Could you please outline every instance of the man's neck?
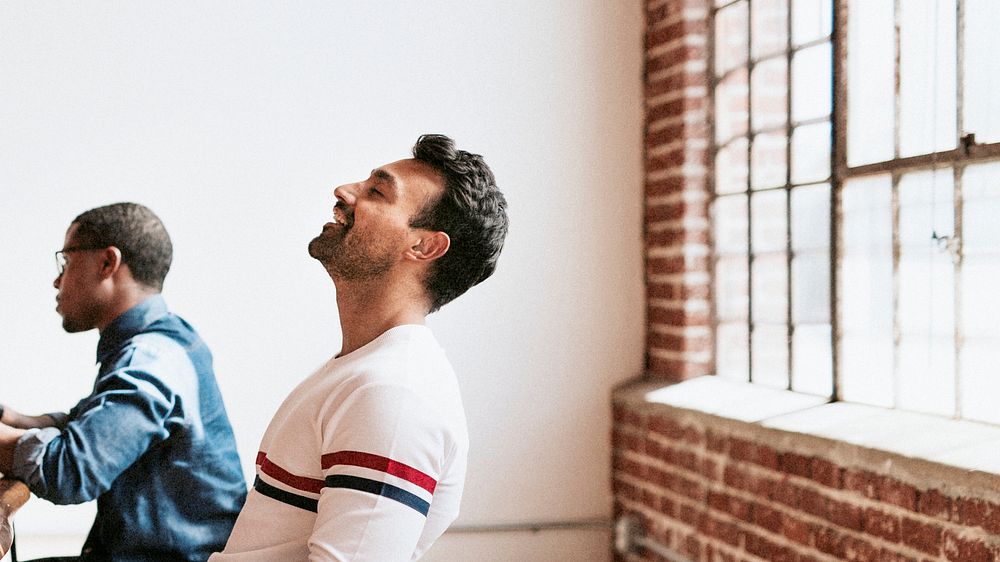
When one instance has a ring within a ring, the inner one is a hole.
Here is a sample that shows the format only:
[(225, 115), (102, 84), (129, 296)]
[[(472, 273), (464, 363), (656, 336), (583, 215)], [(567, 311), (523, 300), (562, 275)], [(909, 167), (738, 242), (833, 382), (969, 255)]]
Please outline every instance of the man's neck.
[(155, 290), (138, 287), (129, 290), (120, 292), (108, 307), (100, 322), (97, 326), (99, 333), (103, 333), (104, 329), (120, 316), (153, 295), (158, 294)]
[(408, 324), (424, 324), (427, 310), (420, 295), (408, 295), (392, 294), (385, 288), (392, 285), (389, 283), (375, 287), (373, 283), (367, 283), (362, 288), (347, 282), (338, 282), (337, 287), (337, 301), (343, 338), (340, 356), (346, 355), (366, 345), (385, 332), (397, 326)]

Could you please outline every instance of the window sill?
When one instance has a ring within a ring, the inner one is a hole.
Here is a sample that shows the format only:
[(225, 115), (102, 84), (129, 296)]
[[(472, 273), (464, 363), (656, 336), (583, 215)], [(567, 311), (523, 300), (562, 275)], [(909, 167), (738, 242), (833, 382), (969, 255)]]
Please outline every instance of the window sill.
[(732, 381), (713, 376), (706, 376), (666, 386), (660, 383), (637, 383), (621, 390), (615, 398), (633, 403), (641, 402), (646, 409), (668, 408), (680, 410), (679, 414), (697, 416), (710, 415), (736, 433), (750, 433), (802, 454), (812, 454), (880, 471), (900, 471), (931, 485), (959, 480), (962, 484), (1000, 489), (1000, 426), (949, 419), (852, 403), (830, 403), (824, 398)]

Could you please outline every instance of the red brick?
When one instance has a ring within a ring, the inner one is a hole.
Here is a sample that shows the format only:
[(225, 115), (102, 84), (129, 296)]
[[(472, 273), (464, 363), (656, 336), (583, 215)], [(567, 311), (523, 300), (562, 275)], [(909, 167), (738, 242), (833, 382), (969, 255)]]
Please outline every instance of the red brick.
[(789, 483), (786, 479), (779, 482), (775, 482), (770, 492), (769, 497), (775, 501), (779, 502), (794, 508), (798, 508), (800, 504), (800, 498), (799, 496), (800, 488)]
[(817, 458), (812, 458), (811, 477), (812, 479), (826, 486), (833, 488), (842, 488), (842, 477), (843, 469), (835, 464), (825, 460)]
[(868, 533), (885, 539), (894, 542), (899, 542), (901, 539), (901, 522), (898, 516), (891, 515), (880, 510), (869, 508), (864, 510), (863, 521), (863, 530)]
[(650, 377), (676, 382), (710, 374), (712, 370), (710, 363), (702, 363), (662, 358), (650, 356), (647, 361), (647, 370)]
[(802, 488), (798, 491), (799, 501), (799, 508), (808, 513), (820, 517), (827, 517), (827, 511), (826, 498), (814, 490)]
[(950, 516), (952, 502), (951, 498), (943, 494), (937, 490), (927, 490), (919, 493), (918, 502), (918, 511), (923, 514), (948, 520)]
[(707, 515), (702, 521), (702, 525), (699, 527), (699, 531), (705, 535), (722, 541), (733, 546), (738, 546), (741, 534), (738, 527), (735, 524), (715, 518)]
[(707, 60), (707, 54), (705, 48), (699, 45), (679, 44), (679, 45), (651, 59), (646, 60), (645, 71), (646, 76), (658, 71), (675, 67), (690, 61)]
[(798, 518), (789, 516), (785, 516), (782, 520), (782, 525), (781, 534), (790, 540), (806, 546), (812, 546), (816, 530), (815, 526)]
[(683, 244), (708, 246), (708, 228), (696, 228), (679, 229), (666, 229), (655, 231), (647, 231), (645, 235), (646, 239), (647, 248), (672, 247)]
[(848, 529), (860, 531), (864, 528), (864, 523), (863, 510), (858, 506), (851, 504), (834, 500), (828, 500), (827, 505), (827, 519), (835, 524)]
[(940, 525), (923, 523), (914, 519), (903, 517), (901, 527), (902, 542), (914, 548), (931, 555), (937, 555), (941, 552), (942, 533), (942, 529)]
[(774, 470), (778, 470), (778, 456), (776, 451), (769, 447), (743, 440), (733, 439), (731, 443), (730, 455), (733, 459), (745, 461), (765, 467)]
[(844, 560), (858, 562), (881, 562), (879, 549), (867, 542), (853, 537), (845, 537), (844, 544)]
[(677, 518), (691, 526), (696, 527), (700, 525), (702, 518), (707, 517), (703, 509), (696, 508), (685, 504), (679, 506)]
[(648, 30), (645, 37), (645, 46), (646, 50), (661, 44), (667, 43), (672, 40), (691, 35), (707, 35), (708, 31), (707, 21), (703, 20), (679, 20), (674, 23), (654, 30)]
[(782, 453), (780, 456), (780, 462), (781, 470), (786, 473), (807, 478), (811, 477), (811, 458), (793, 453)]
[(759, 557), (772, 562), (796, 562), (797, 556), (793, 550), (775, 543), (758, 535), (747, 533), (745, 540), (745, 547), (746, 551)]
[[(645, 187), (645, 196), (657, 196), (672, 195), (678, 193), (683, 192), (686, 186), (686, 179), (681, 176), (671, 176), (660, 180), (646, 182)], [(665, 138), (663, 142), (670, 142), (673, 138)]]
[(878, 499), (887, 503), (901, 507), (915, 512), (917, 508), (917, 491), (913, 486), (891, 478), (885, 477), (879, 477), (876, 481)]
[(741, 520), (748, 522), (752, 522), (753, 513), (752, 506), (750, 503), (742, 499), (723, 492), (710, 492), (708, 495), (708, 504), (711, 508), (728, 514)]
[[(678, 282), (674, 283), (648, 283), (647, 288), (647, 296), (651, 298), (661, 298), (670, 300), (705, 299), (709, 298), (711, 289), (710, 285), (706, 283), (698, 284), (689, 284)], [(668, 342), (671, 338), (684, 339), (708, 339), (707, 335), (695, 337), (685, 335), (665, 334), (651, 334), (657, 338), (664, 338)]]
[(661, 495), (649, 490), (643, 489), (640, 502), (654, 511), (659, 511), (661, 504)]
[(984, 500), (976, 498), (958, 498), (955, 502), (955, 513), (958, 522), (967, 525), (973, 525), (981, 527), (992, 533), (1000, 533), (1000, 506), (994, 503)]
[(721, 480), (721, 472), (717, 463), (713, 460), (708, 458), (704, 458), (701, 463), (700, 472), (703, 476), (711, 480), (716, 481)]
[(843, 489), (859, 493), (871, 499), (876, 499), (876, 483), (877, 475), (867, 471), (862, 471), (851, 469), (845, 469), (843, 475)]
[(700, 482), (679, 476), (677, 476), (672, 482), (669, 489), (677, 493), (699, 501), (704, 501), (707, 495), (707, 491), (704, 485)]
[(834, 530), (828, 529), (821, 529), (816, 535), (816, 548), (822, 552), (826, 553), (838, 558), (843, 559), (845, 551), (845, 536)]
[(878, 562), (918, 562), (917, 559), (895, 552), (886, 549), (882, 549), (879, 554)]
[(691, 427), (683, 426), (672, 420), (661, 416), (655, 416), (650, 418), (648, 424), (649, 430), (664, 436), (674, 441), (683, 442), (696, 445), (702, 443), (702, 436), (700, 431)]
[[(684, 218), (703, 218), (707, 219), (709, 212), (709, 205), (707, 201), (698, 201), (694, 202), (678, 201), (679, 202), (657, 205), (647, 205), (646, 212), (646, 218), (647, 222), (674, 221)], [(688, 256), (677, 256), (675, 257), (683, 260)], [(675, 259), (673, 258), (651, 258), (654, 259)], [(707, 261), (705, 261), (705, 266), (707, 269)], [(681, 271), (684, 269), (676, 269), (676, 271)]]
[(781, 532), (782, 526), (782, 513), (767, 506), (759, 504), (753, 504), (753, 521), (756, 525), (776, 534)]
[(727, 453), (729, 446), (729, 437), (710, 430), (706, 432), (706, 446), (709, 451), (719, 453)]
[(943, 548), (945, 556), (949, 561), (956, 562), (992, 562), (1000, 559), (1000, 553), (997, 548), (986, 544), (982, 539), (964, 538), (950, 531), (946, 531), (943, 538), (944, 542)]
[(650, 323), (673, 326), (709, 326), (709, 317), (707, 312), (678, 310), (674, 309), (666, 309), (658, 307), (648, 307), (648, 319)]

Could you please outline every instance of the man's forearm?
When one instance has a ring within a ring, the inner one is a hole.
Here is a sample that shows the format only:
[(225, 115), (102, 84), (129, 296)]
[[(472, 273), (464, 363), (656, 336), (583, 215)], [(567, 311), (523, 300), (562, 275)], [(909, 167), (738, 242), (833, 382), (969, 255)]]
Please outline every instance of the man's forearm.
[(54, 427), (58, 425), (56, 420), (52, 417), (48, 415), (30, 416), (22, 414), (5, 406), (0, 406), (2, 413), (0, 413), (0, 422), (13, 428), (26, 429), (50, 427)]
[(0, 422), (0, 473), (7, 474), (12, 469), (14, 450), (20, 437), (25, 433), (25, 430), (12, 427)]

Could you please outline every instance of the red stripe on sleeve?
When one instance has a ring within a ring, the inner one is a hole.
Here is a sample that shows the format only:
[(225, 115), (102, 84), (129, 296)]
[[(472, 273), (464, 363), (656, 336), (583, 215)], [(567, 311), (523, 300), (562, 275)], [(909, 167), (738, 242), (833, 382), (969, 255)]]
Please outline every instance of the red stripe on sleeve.
[(380, 471), (406, 480), (424, 489), (433, 494), (437, 481), (427, 474), (405, 464), (385, 457), (368, 453), (355, 451), (341, 451), (322, 455), (322, 466), (324, 470), (336, 465), (351, 465)]
[(305, 477), (292, 474), (268, 459), (262, 453), (258, 453), (258, 462), (260, 466), (260, 471), (284, 484), (306, 492), (315, 493), (319, 493), (324, 488), (325, 484), (324, 480)]
[(259, 466), (263, 463), (266, 458), (266, 453), (262, 452), (264, 451), (259, 451), (257, 454), (255, 464)]

